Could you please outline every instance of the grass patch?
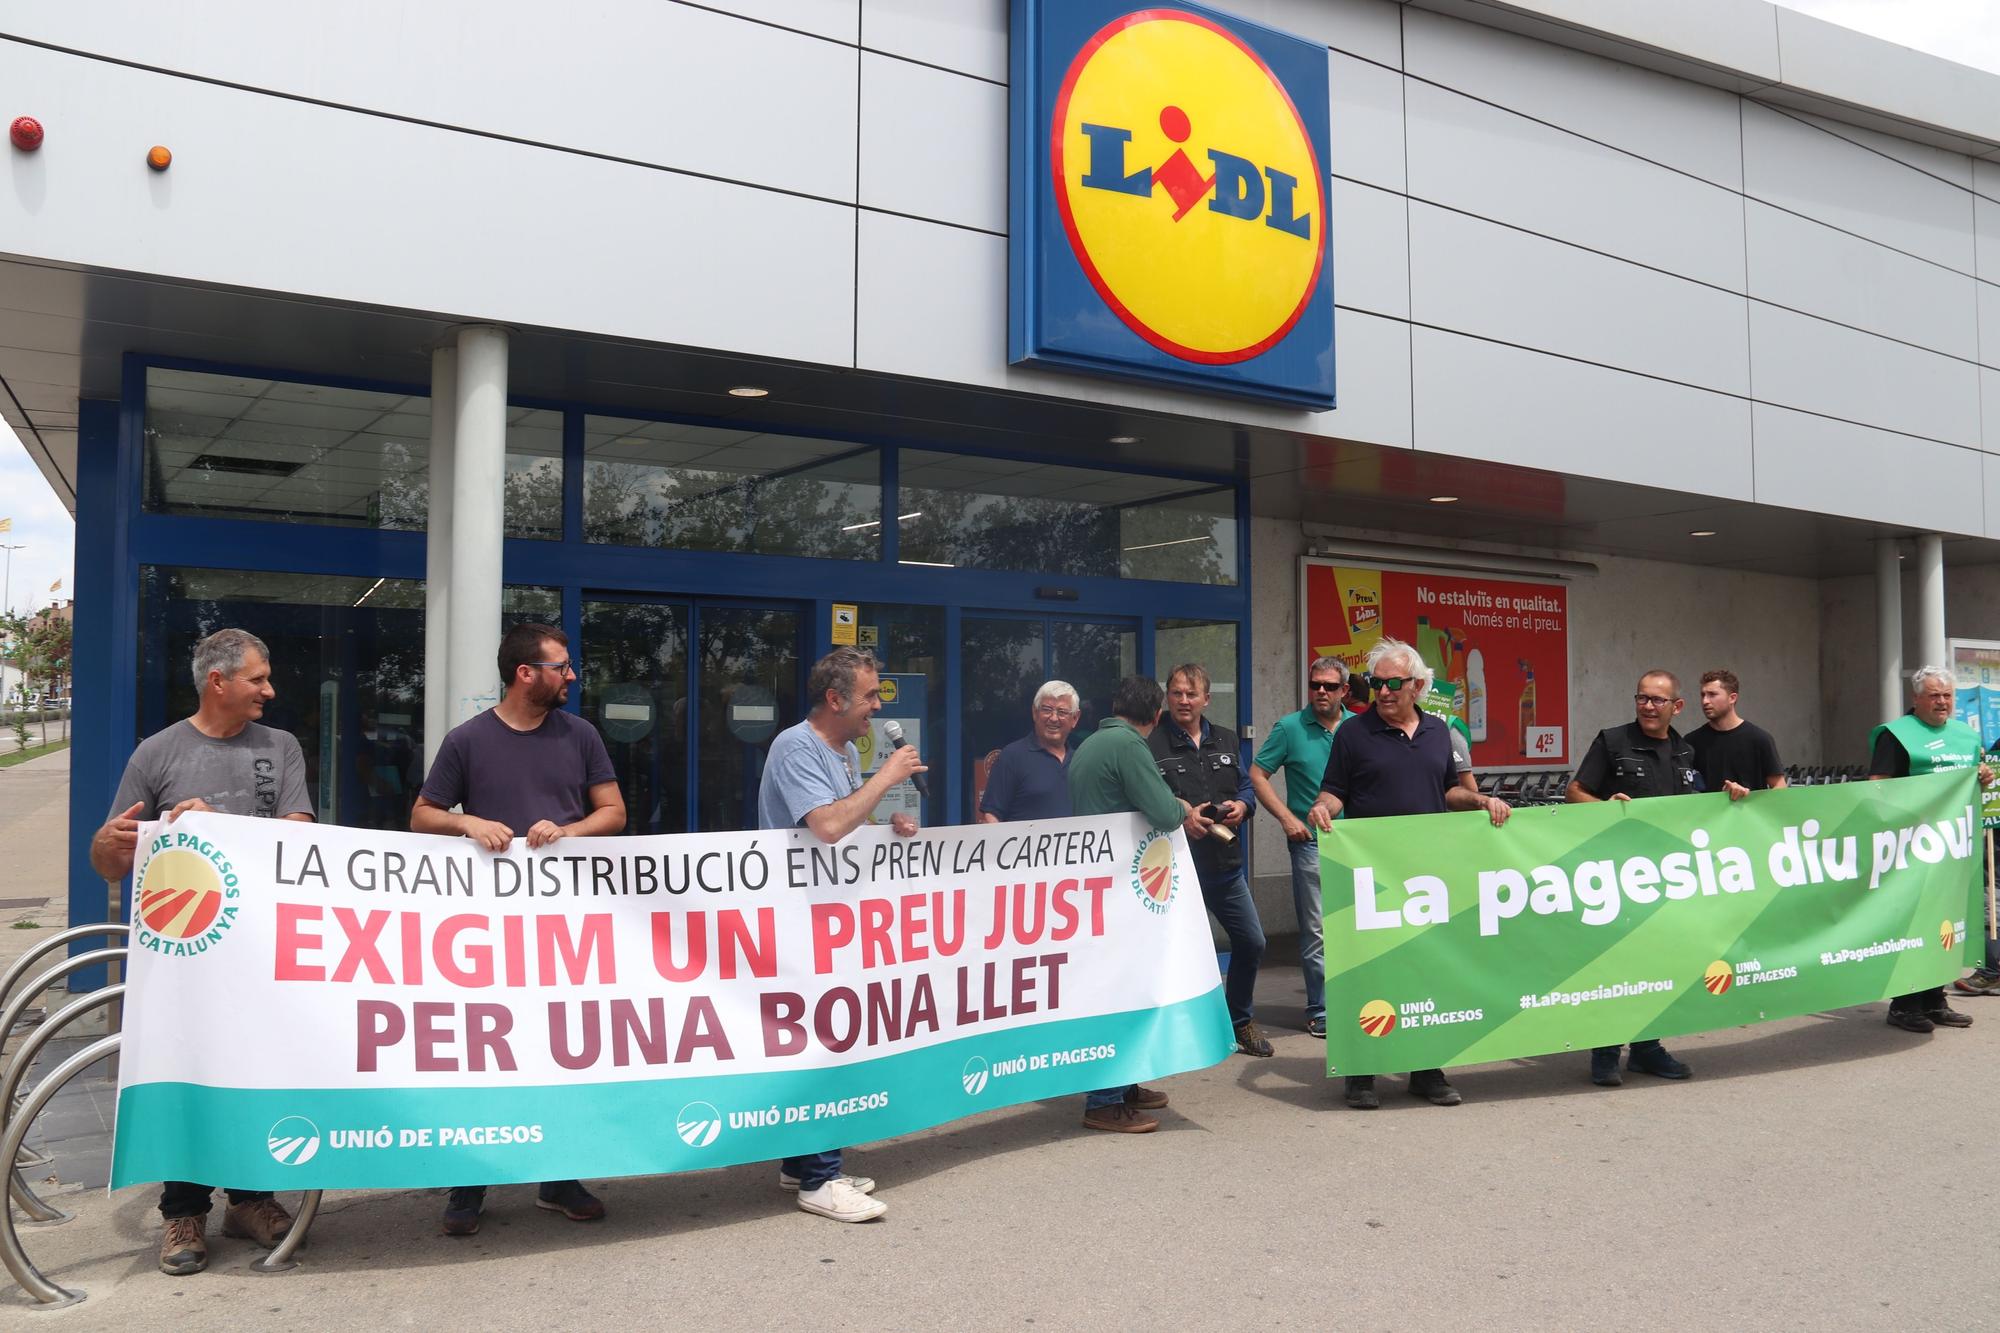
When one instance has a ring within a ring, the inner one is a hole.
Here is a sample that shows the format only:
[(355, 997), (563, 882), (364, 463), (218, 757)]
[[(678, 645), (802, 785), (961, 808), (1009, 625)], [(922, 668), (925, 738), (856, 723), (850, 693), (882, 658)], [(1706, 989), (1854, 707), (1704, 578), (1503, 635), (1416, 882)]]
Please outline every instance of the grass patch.
[(20, 920), (13, 923), (12, 928), (18, 930), (32, 930), (41, 928), (41, 923), (31, 920)]
[(52, 753), (68, 748), (70, 741), (66, 739), (39, 746), (32, 746), (25, 750), (19, 750), (0, 756), (0, 770)]

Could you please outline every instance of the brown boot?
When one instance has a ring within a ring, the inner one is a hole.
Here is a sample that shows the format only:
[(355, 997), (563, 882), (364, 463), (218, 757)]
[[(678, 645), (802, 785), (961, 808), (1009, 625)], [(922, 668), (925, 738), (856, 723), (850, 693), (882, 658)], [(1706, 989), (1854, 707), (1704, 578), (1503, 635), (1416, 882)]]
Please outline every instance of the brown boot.
[(202, 1271), (207, 1267), (208, 1256), (205, 1240), (205, 1214), (166, 1220), (159, 1255), (159, 1268), (163, 1273), (174, 1276), (191, 1275)]
[(1145, 1133), (1155, 1131), (1160, 1123), (1157, 1117), (1135, 1108), (1125, 1101), (1107, 1106), (1085, 1110), (1083, 1124), (1092, 1129), (1123, 1133)]
[(275, 1247), (291, 1229), (293, 1222), (291, 1215), (273, 1197), (267, 1197), (231, 1205), (224, 1212), (222, 1232), (225, 1237), (249, 1239), (267, 1249)]
[(1136, 1109), (1149, 1111), (1165, 1108), (1169, 1103), (1168, 1095), (1162, 1091), (1134, 1084), (1127, 1092), (1125, 1099), (1126, 1104)]

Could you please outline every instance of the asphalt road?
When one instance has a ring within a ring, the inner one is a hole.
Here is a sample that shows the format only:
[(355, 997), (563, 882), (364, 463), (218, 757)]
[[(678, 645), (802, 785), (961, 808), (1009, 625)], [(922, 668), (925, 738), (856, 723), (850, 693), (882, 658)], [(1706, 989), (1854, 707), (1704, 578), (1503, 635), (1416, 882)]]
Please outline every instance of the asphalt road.
[[(77, 1222), (23, 1235), (56, 1280), (89, 1293), (83, 1305), (37, 1317), (67, 1328), (114, 1328), (219, 1319), (226, 1326), (528, 1328), (645, 1322), (690, 1328), (1215, 1329), (1249, 1328), (1960, 1329), (1999, 1327), (2000, 1277), (1990, 1218), (2000, 1001), (1966, 1000), (1977, 1026), (1918, 1038), (1887, 1028), (1879, 1005), (1675, 1041), (1697, 1076), (1683, 1085), (1639, 1077), (1618, 1091), (1590, 1087), (1580, 1054), (1454, 1071), (1466, 1104), (1433, 1109), (1385, 1079), (1383, 1110), (1350, 1112), (1320, 1073), (1321, 1044), (1295, 1032), (1278, 1034), (1278, 1053), (1164, 1081), (1175, 1102), (1153, 1136), (1107, 1136), (1079, 1127), (1080, 1098), (1011, 1108), (851, 1153), (849, 1168), (877, 1176), (892, 1210), (882, 1222), (850, 1227), (798, 1213), (765, 1166), (600, 1183), (612, 1216), (584, 1226), (533, 1209), (529, 1186), (496, 1190), (481, 1235), (458, 1241), (437, 1234), (438, 1191), (330, 1196), (301, 1268), (280, 1278), (251, 1275), (247, 1242), (217, 1240), (209, 1273), (175, 1280), (153, 1272), (157, 1225), (150, 1188), (79, 1195)], [(1265, 976), (1266, 1017), (1281, 1026), (1298, 1018), (1297, 972)], [(8, 1288), (0, 1312), (23, 1309), (21, 1292)]]

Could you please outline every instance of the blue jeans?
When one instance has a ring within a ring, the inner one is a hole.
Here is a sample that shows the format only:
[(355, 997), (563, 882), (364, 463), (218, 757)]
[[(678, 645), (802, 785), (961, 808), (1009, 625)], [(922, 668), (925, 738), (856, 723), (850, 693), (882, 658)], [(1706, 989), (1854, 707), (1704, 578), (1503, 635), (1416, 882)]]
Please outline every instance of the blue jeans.
[(841, 1175), (842, 1149), (785, 1158), (781, 1163), (781, 1172), (799, 1179), (801, 1192), (813, 1190)]
[(1138, 1085), (1134, 1084), (1090, 1092), (1086, 1094), (1086, 1111), (1095, 1110), (1123, 1103), (1130, 1090)]
[(1288, 843), (1294, 904), (1299, 933), (1298, 949), (1305, 990), (1305, 1010), (1308, 1019), (1325, 1017), (1323, 938), (1319, 848), (1315, 839), (1300, 843)]
[(1222, 926), (1229, 942), (1230, 958), (1225, 984), (1225, 996), (1232, 1025), (1238, 1025), (1250, 1021), (1254, 1015), (1254, 987), (1266, 941), (1246, 877), (1239, 870), (1229, 879), (1213, 885), (1204, 882), (1201, 887), (1206, 906)]

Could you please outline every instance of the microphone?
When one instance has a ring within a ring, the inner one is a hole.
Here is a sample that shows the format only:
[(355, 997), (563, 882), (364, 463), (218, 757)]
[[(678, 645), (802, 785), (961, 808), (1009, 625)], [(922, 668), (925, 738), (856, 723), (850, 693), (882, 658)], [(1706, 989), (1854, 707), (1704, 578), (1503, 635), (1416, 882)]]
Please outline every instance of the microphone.
[[(889, 742), (892, 751), (909, 745), (900, 722), (893, 718), (882, 723), (882, 734)], [(910, 776), (920, 795), (928, 797), (929, 793), (925, 773), (917, 772)]]

